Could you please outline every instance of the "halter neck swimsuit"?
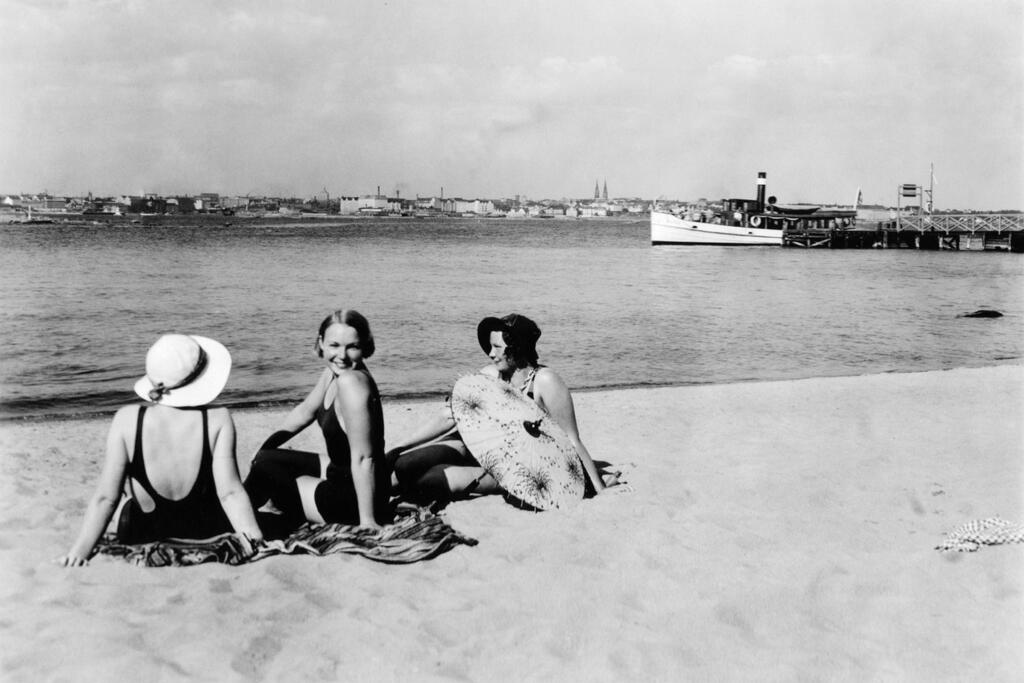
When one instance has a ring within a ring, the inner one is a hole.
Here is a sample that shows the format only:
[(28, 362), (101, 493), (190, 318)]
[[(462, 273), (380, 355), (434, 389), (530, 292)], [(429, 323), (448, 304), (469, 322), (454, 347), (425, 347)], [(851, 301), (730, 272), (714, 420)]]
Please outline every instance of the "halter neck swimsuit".
[(324, 407), (321, 402), (316, 410), (315, 418), (321, 429), (325, 441), (330, 462), (325, 473), (326, 479), (335, 479), (339, 477), (351, 479), (351, 454), (347, 435), (338, 419), (333, 403), (328, 407)]
[(544, 367), (542, 364), (531, 368), (530, 372), (518, 387), (520, 391), (530, 399), (534, 399), (534, 383), (538, 370)]
[(146, 406), (140, 406), (137, 419), (133, 456), (127, 467), (127, 474), (152, 498), (155, 508), (145, 513), (134, 498), (126, 505), (119, 520), (117, 535), (122, 542), (139, 543), (172, 538), (207, 538), (232, 530), (231, 526), (220, 504), (212, 472), (212, 453), (209, 443), (208, 418), (206, 409), (201, 409), (203, 446), (199, 468), (192, 488), (184, 498), (173, 500), (166, 498), (157, 492), (149, 480), (145, 465), (142, 441), (142, 430)]

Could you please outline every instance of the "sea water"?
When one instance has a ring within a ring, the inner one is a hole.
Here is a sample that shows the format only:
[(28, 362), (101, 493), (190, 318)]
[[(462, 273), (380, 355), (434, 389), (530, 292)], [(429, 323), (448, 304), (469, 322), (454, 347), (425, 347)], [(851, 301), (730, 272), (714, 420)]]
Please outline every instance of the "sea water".
[[(145, 350), (161, 333), (182, 332), (214, 336), (231, 350), (235, 365), (222, 401), (231, 406), (286, 405), (300, 401), (322, 368), (313, 348), (318, 323), (335, 308), (356, 308), (370, 319), (378, 350), (368, 363), (386, 398), (440, 396), (462, 375), (489, 362), (476, 340), (475, 326), (483, 316), (520, 312), (534, 319), (544, 331), (538, 345), (541, 362), (555, 368), (573, 389), (710, 383), (941, 369), (1018, 362), (1024, 357), (1024, 257), (1007, 253), (924, 252), (913, 250), (808, 250), (761, 247), (650, 246), (647, 219), (532, 220), (464, 219), (368, 219), (243, 221), (226, 219), (6, 226), (0, 232), (0, 418), (94, 414), (134, 400), (132, 383), (143, 374)], [(1002, 318), (980, 319), (957, 317), (981, 307), (1000, 310)]]

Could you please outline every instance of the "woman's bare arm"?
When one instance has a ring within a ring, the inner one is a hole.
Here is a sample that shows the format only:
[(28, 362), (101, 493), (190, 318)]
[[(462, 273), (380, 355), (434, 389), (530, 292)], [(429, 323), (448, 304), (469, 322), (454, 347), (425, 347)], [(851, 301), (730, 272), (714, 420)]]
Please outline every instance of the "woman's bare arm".
[(601, 492), (605, 487), (603, 480), (588, 450), (580, 438), (572, 396), (565, 382), (551, 368), (541, 368), (537, 373), (534, 382), (534, 392), (542, 408), (565, 430), (578, 454), (596, 492)]
[(423, 423), (410, 435), (390, 450), (404, 451), (436, 439), (455, 428), (455, 422), (449, 405), (445, 404), (433, 412), (429, 420)]
[(236, 459), (236, 434), (232, 417), (226, 408), (215, 408), (208, 412), (213, 440), (213, 477), (220, 503), (235, 532), (246, 539), (257, 541), (262, 540), (262, 533), (256, 521), (250, 500), (241, 482)]
[(375, 516), (375, 502), (378, 495), (386, 495), (386, 492), (377, 492), (376, 461), (374, 450), (374, 422), (371, 414), (373, 401), (377, 400), (370, 379), (361, 372), (347, 371), (337, 376), (338, 397), (334, 404), (340, 420), (344, 425), (349, 444), (352, 477), (357, 498), (360, 526), (375, 529), (381, 528)]
[(315, 386), (302, 402), (293, 408), (281, 423), (276, 431), (265, 440), (258, 450), (278, 448), (307, 427), (315, 420), (316, 410), (323, 400), (327, 389), (333, 377), (329, 370), (325, 369), (318, 380)]
[(66, 566), (81, 566), (87, 564), (99, 539), (109, 523), (121, 497), (126, 475), (128, 461), (127, 438), (128, 431), (137, 416), (138, 406), (122, 407), (114, 416), (107, 438), (105, 459), (97, 486), (87, 506), (80, 532), (69, 551), (57, 561)]

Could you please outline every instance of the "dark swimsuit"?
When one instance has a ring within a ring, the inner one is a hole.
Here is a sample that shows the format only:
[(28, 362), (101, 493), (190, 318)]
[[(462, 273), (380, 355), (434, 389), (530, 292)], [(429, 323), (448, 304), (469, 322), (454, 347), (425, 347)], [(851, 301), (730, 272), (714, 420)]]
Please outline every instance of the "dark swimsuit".
[[(306, 521), (296, 479), (302, 476), (321, 477), (320, 456), (316, 453), (281, 448), (261, 449), (254, 459), (245, 486), (254, 508), (258, 509), (269, 500), (281, 511), (282, 515), (257, 514), (264, 532), (276, 536), (298, 527)], [(320, 482), (315, 489), (314, 502), (321, 516), (327, 523), (360, 524), (358, 500), (351, 472), (351, 454), (347, 435), (340, 423), (333, 405), (325, 409), (321, 403), (314, 416), (324, 436), (330, 461)], [(380, 493), (387, 491), (390, 485), (390, 472), (381, 462), (375, 469), (377, 497), (375, 504), (375, 516), (381, 523), (388, 520), (387, 496)], [(383, 452), (383, 443), (374, 445), (374, 452)]]
[(119, 518), (117, 533), (118, 539), (124, 543), (142, 543), (171, 538), (203, 539), (233, 530), (220, 502), (213, 477), (212, 463), (213, 457), (209, 442), (207, 410), (202, 409), (203, 443), (200, 465), (194, 484), (186, 496), (178, 500), (171, 500), (158, 493), (149, 480), (145, 465), (142, 441), (143, 419), (147, 406), (140, 406), (138, 413), (133, 455), (127, 467), (127, 473), (151, 498), (155, 506), (150, 512), (143, 511), (137, 500), (133, 498), (126, 503)]
[[(432, 442), (394, 456), (391, 466), (395, 472), (401, 492), (407, 498), (421, 504), (436, 501), (444, 503), (451, 499), (452, 493), (444, 473), (449, 467), (480, 467), (480, 464), (468, 451), (464, 453), (446, 442), (457, 439), (461, 440), (457, 430), (453, 429)], [(527, 377), (518, 388), (524, 395), (533, 400), (534, 396), (533, 388), (537, 371), (543, 366), (534, 366)]]

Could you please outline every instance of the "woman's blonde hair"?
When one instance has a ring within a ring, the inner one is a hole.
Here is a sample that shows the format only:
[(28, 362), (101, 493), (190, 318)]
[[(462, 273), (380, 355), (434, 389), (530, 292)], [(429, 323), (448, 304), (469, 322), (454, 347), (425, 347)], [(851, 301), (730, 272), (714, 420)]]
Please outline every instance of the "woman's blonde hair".
[(319, 358), (324, 356), (321, 345), (325, 332), (331, 325), (340, 323), (351, 326), (357, 331), (363, 358), (370, 358), (375, 350), (375, 342), (367, 319), (355, 309), (339, 309), (327, 316), (320, 325), (314, 348)]

